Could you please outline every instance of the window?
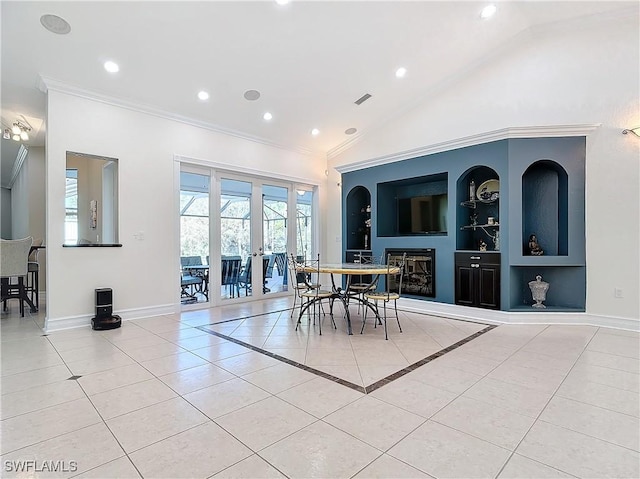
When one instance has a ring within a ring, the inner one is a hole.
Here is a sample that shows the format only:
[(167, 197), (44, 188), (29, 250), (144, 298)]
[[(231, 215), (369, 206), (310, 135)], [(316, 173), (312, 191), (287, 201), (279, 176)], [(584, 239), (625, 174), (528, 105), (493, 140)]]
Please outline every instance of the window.
[(66, 181), (65, 204), (65, 237), (64, 244), (76, 244), (78, 239), (78, 169), (66, 169)]

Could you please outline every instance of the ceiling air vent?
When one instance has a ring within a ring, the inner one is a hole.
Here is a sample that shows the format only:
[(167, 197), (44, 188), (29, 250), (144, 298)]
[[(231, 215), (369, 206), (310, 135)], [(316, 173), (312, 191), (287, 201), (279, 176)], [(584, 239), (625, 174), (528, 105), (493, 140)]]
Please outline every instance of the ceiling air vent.
[(360, 105), (370, 98), (371, 98), (372, 95), (368, 94), (365, 94), (361, 97), (355, 101), (356, 106), (357, 105)]

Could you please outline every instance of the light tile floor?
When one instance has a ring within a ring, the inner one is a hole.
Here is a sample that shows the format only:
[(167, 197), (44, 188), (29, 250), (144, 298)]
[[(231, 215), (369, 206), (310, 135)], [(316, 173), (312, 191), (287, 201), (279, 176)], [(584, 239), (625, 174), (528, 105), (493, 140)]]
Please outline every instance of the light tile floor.
[[(121, 329), (99, 332), (83, 328), (42, 335), (42, 316), (19, 318), (14, 310), (1, 316), (1, 448), (3, 477), (171, 478), (186, 477), (268, 478), (272, 477), (445, 478), (489, 477), (493, 478), (640, 477), (640, 338), (637, 333), (586, 326), (504, 325), (493, 329), (367, 395), (197, 328), (206, 325), (213, 331), (364, 386), (482, 329), (486, 326), (402, 312), (403, 334), (391, 321), (389, 342), (369, 322), (364, 335), (347, 336), (341, 320), (334, 332), (327, 316), (320, 339), (315, 326), (306, 322), (296, 334), (286, 300), (278, 299), (247, 305), (235, 305), (125, 322)], [(360, 321), (354, 312), (354, 329)]]

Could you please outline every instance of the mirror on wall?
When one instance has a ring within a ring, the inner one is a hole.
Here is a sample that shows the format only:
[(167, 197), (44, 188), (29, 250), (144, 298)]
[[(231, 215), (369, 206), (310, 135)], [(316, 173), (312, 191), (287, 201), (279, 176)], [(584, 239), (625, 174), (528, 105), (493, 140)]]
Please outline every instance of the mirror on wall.
[(120, 246), (118, 236), (118, 159), (67, 151), (66, 158), (65, 222), (65, 231), (64, 246)]

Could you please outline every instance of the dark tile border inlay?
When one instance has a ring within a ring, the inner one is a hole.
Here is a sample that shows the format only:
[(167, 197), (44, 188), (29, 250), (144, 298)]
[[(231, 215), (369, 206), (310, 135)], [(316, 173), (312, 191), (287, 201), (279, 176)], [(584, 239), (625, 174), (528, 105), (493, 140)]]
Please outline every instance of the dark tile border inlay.
[[(404, 368), (368, 386), (361, 386), (292, 360), (218, 332), (209, 329), (206, 327), (230, 322), (237, 321), (279, 312), (289, 311), (290, 309), (275, 311), (221, 321), (204, 326), (197, 326), (196, 329), (232, 342), (264, 355), (332, 381), (344, 386), (365, 394), (369, 394), (383, 386), (448, 353), (486, 333), (497, 327), (497, 325), (488, 325), (485, 323), (463, 320), (459, 321), (471, 322), (475, 324), (485, 324), (487, 327), (451, 345)], [(422, 314), (420, 313), (410, 312), (413, 314)], [(458, 319), (450, 319), (454, 321), (458, 321)], [(75, 376), (68, 379), (75, 379)]]
[(77, 380), (83, 376), (77, 375), (75, 375), (70, 377), (66, 380)]

